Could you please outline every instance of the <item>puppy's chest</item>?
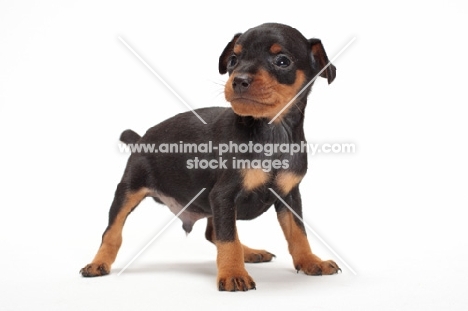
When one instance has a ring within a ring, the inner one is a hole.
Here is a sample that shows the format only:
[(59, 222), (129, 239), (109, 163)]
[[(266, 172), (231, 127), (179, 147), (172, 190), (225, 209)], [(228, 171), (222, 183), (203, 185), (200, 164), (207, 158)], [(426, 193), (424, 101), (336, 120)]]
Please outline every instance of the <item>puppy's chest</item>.
[[(242, 155), (251, 161), (246, 164), (252, 164), (255, 162), (256, 166), (252, 165), (245, 167), (239, 167), (242, 180), (242, 189), (246, 194), (252, 192), (259, 194), (263, 192), (271, 193), (270, 188), (280, 195), (285, 196), (295, 187), (299, 184), (306, 173), (307, 169), (307, 150), (303, 148), (302, 139), (304, 135), (294, 135), (285, 130), (281, 131), (272, 132), (270, 135), (275, 134), (273, 138), (267, 139), (263, 138), (253, 142), (253, 146), (249, 153)], [(263, 141), (262, 147), (255, 148), (259, 141)]]
[(242, 187), (244, 191), (248, 193), (253, 191), (257, 192), (261, 189), (271, 188), (276, 191), (281, 195), (287, 195), (295, 187), (300, 183), (305, 174), (306, 173), (298, 173), (290, 170), (266, 171), (263, 169), (245, 169), (241, 171), (242, 177)]
[[(266, 172), (270, 172), (282, 170), (288, 170), (305, 173), (307, 166), (307, 144), (304, 139), (302, 131), (292, 132), (281, 127), (275, 128), (259, 129), (238, 133), (232, 138), (223, 137), (221, 146), (218, 150), (219, 159), (227, 160), (229, 166), (233, 169), (237, 170), (261, 168)], [(269, 174), (270, 177), (275, 174)]]
[(257, 217), (269, 209), (276, 200), (277, 202), (277, 195), (284, 197), (288, 195), (294, 187), (298, 185), (304, 176), (290, 171), (284, 170), (272, 172), (264, 172), (263, 170), (253, 169), (242, 171), (243, 177), (242, 184), (242, 188), (236, 197), (235, 203), (237, 211), (237, 219), (252, 219)]

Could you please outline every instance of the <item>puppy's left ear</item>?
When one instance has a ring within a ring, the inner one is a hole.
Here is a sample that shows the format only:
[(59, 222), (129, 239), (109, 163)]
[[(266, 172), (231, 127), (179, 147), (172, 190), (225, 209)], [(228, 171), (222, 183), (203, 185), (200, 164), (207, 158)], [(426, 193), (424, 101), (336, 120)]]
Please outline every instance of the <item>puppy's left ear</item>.
[(328, 80), (328, 84), (332, 83), (336, 76), (336, 68), (333, 64), (329, 63), (329, 61), (324, 48), (320, 40), (314, 38), (308, 40), (310, 44), (310, 47), (313, 59), (317, 69), (320, 71), (328, 65), (328, 67), (319, 75)]
[(241, 33), (237, 33), (233, 38), (227, 45), (219, 58), (219, 73), (224, 75), (227, 71), (227, 64), (229, 57), (233, 54), (233, 50), (238, 38), (240, 37)]

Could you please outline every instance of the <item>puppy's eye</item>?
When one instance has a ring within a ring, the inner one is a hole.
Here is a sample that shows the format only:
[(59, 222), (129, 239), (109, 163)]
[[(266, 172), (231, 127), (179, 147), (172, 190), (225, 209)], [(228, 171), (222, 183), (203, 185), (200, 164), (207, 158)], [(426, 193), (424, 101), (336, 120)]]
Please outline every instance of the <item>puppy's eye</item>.
[(238, 63), (238, 59), (236, 55), (231, 55), (228, 60), (227, 66), (229, 67), (233, 67)]
[(290, 66), (292, 62), (290, 58), (283, 54), (281, 54), (277, 56), (276, 57), (274, 60), (274, 64), (279, 67), (282, 68), (286, 68)]

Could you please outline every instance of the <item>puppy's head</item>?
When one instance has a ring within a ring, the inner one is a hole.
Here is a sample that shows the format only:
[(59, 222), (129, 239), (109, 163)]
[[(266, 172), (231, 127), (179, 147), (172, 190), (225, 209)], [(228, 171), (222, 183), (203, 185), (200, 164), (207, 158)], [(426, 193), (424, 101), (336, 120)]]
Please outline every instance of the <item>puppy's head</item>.
[[(229, 73), (229, 78), (225, 86), (225, 98), (231, 105), (235, 113), (242, 116), (251, 116), (255, 118), (274, 118), (302, 89), (309, 82), (322, 70), (320, 76), (327, 79), (329, 84), (334, 80), (336, 73), (336, 68), (329, 62), (321, 41), (317, 39), (306, 39), (299, 31), (286, 25), (269, 23), (253, 28), (242, 34), (236, 34), (232, 40), (226, 46), (219, 59), (219, 74)], [(307, 97), (311, 85), (301, 95)], [(291, 105), (281, 114), (286, 114)]]

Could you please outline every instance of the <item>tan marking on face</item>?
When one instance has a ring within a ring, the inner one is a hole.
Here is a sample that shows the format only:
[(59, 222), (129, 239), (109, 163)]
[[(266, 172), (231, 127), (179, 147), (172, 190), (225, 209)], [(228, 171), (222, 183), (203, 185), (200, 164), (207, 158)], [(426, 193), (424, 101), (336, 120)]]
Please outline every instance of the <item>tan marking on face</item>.
[(243, 185), (245, 189), (249, 191), (257, 188), (263, 185), (268, 182), (270, 175), (270, 174), (266, 172), (259, 168), (254, 168), (256, 169), (245, 169), (242, 171), (243, 179)]
[(242, 45), (238, 44), (237, 43), (234, 47), (233, 52), (237, 55), (241, 54), (242, 50)]
[(274, 43), (270, 48), (270, 52), (273, 54), (277, 54), (281, 52), (282, 50), (282, 49), (281, 45), (280, 45), (276, 43)]
[[(248, 90), (242, 94), (236, 94), (232, 85), (233, 80), (236, 74), (232, 73), (225, 85), (225, 97), (227, 101), (231, 103), (232, 108), (237, 115), (244, 116), (251, 116), (255, 118), (267, 118), (271, 119), (277, 115), (294, 97), (299, 92), (305, 81), (305, 75), (303, 71), (298, 70), (296, 73), (296, 78), (294, 83), (290, 85), (281, 84), (265, 70), (261, 70), (253, 76), (253, 80)], [(292, 102), (282, 113), (284, 116), (290, 108), (295, 105)], [(278, 123), (281, 119), (281, 115), (274, 121)]]
[(287, 171), (280, 171), (276, 177), (275, 182), (278, 187), (282, 193), (284, 195), (288, 194), (294, 187), (300, 183), (303, 177), (303, 176), (295, 174), (295, 173)]

